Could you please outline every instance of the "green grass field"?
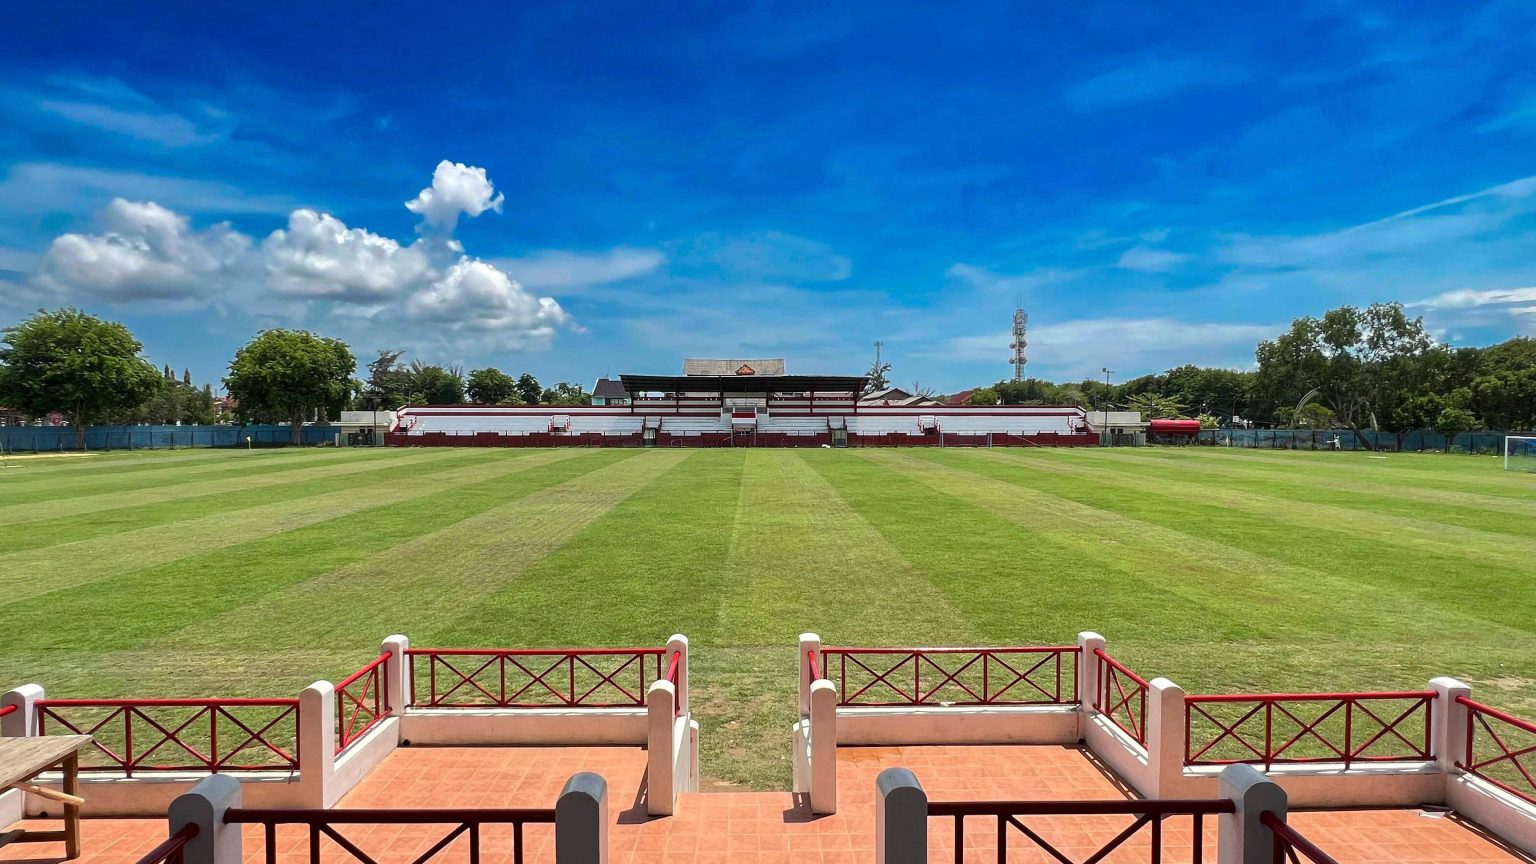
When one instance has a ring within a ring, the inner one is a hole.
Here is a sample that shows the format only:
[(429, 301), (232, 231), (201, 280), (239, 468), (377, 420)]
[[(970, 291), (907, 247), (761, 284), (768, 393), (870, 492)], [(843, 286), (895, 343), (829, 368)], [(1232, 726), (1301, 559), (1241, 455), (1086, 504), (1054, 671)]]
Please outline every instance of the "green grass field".
[(1439, 673), (1470, 679), (1482, 700), (1532, 716), (1536, 703), (1536, 476), (1506, 474), (1483, 457), (1178, 450), (375, 450), (206, 451), (12, 460), (0, 473), (0, 688), (35, 680), (55, 696), (292, 695), (315, 678), (340, 679), (373, 655), (382, 636), (397, 631), (431, 647), (657, 645), (677, 631), (694, 643), (694, 703), (704, 725), (705, 771), (719, 785), (786, 788), (798, 633), (810, 630), (839, 645), (1069, 643), (1080, 629), (1104, 632), (1113, 653), (1146, 676), (1167, 675), (1191, 692), (1417, 688)]

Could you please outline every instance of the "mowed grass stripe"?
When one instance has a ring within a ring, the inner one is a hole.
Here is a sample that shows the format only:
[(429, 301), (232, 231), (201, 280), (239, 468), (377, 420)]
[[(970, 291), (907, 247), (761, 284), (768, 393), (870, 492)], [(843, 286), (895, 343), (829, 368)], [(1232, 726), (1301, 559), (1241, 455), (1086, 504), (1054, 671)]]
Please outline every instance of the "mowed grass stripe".
[[(922, 644), (927, 634), (942, 631), (962, 640), (978, 638), (958, 609), (889, 540), (859, 514), (808, 462), (832, 457), (822, 451), (750, 450), (746, 457), (729, 543), (730, 588), (713, 629), (739, 643), (793, 646), (800, 632), (815, 631), (834, 644), (855, 637), (870, 645)], [(852, 573), (879, 574), (873, 579), (849, 578)]]
[[(403, 454), (387, 460), (369, 460), (353, 464), (277, 474), (272, 478), (256, 478), (233, 490), (220, 489), (189, 497), (177, 496), (163, 501), (114, 507), (90, 512), (88, 521), (75, 515), (0, 524), (0, 549), (15, 551), (38, 548), (161, 525), (332, 492), (340, 488), (362, 491), (378, 485), (425, 475), (415, 467), (425, 465), (425, 473), (452, 468), (465, 460), (464, 451), (440, 450), (436, 452)], [(190, 491), (190, 487), (177, 487), (180, 492)]]
[(149, 490), (161, 490), (212, 479), (229, 478), (255, 478), (282, 472), (367, 459), (385, 459), (390, 455), (384, 451), (327, 449), (294, 452), (303, 454), (281, 460), (255, 459), (249, 454), (229, 454), (229, 462), (204, 464), (193, 467), (177, 467), (122, 476), (84, 476), (33, 483), (10, 490), (4, 500), (4, 511), (24, 512), (18, 504), (39, 506), (84, 497), (108, 494), (142, 494)]
[[(927, 578), (960, 613), (951, 627), (931, 630), (922, 644), (953, 644), (978, 638), (988, 644), (1059, 644), (1071, 640), (1084, 624), (1073, 613), (1084, 596), (1093, 596), (1091, 582), (1106, 574), (1080, 574), (1079, 549), (1008, 520), (965, 499), (937, 493), (930, 487), (896, 471), (861, 450), (807, 461), (863, 519), (867, 520)], [(859, 631), (836, 639), (843, 644), (867, 644)], [(1140, 599), (1153, 607), (1173, 603), (1173, 598), (1149, 596)], [(1129, 609), (1132, 602), (1106, 598)]]
[[(1274, 473), (1326, 477), (1388, 478), (1397, 482), (1412, 483), (1419, 487), (1454, 492), (1461, 491), (1530, 501), (1533, 494), (1528, 476), (1503, 471), (1499, 461), (1493, 458), (1446, 454), (1374, 454), (1359, 452), (1321, 453), (1253, 450), (1241, 448), (1188, 447), (1174, 449), (1148, 448), (1138, 452), (1150, 458), (1168, 458), (1218, 464), (1239, 464)], [(1112, 459), (1119, 448), (1081, 451)]]
[(1442, 538), (1442, 534), (1466, 531), (1445, 526), (1382, 527), (1381, 520), (1339, 508), (1298, 507), (1291, 502), (1214, 489), (1209, 486), (1122, 476), (1110, 469), (1092, 469), (1066, 463), (1047, 453), (997, 453), (995, 458), (1015, 459), (1033, 469), (1019, 473), (1017, 482), (1051, 494), (1305, 566), (1324, 566), (1355, 579), (1437, 607), (1435, 611), (1459, 611), (1529, 632), (1536, 612), (1536, 596), (1510, 595), (1506, 588), (1530, 580), (1530, 560), (1507, 550), (1512, 537), (1485, 533), (1498, 548), (1469, 548)]
[[(1457, 524), (1524, 535), (1531, 533), (1530, 520), (1536, 517), (1536, 493), (1528, 500), (1469, 492), (1422, 488), (1403, 482), (1387, 483), (1331, 473), (1321, 474), (1267, 471), (1268, 466), (1223, 464), (1201, 459), (1177, 461), (1124, 451), (1114, 454), (1115, 467), (1179, 479), (1196, 477), (1220, 483), (1237, 481), (1259, 491), (1316, 496), (1321, 489), (1324, 498), (1308, 498), (1326, 503), (1390, 511), (1402, 515), (1416, 515)], [(1061, 458), (1102, 465), (1104, 460), (1067, 451)], [(1498, 518), (1508, 513), (1520, 518)], [(1485, 518), (1489, 513), (1497, 514), (1493, 520)]]
[[(1403, 621), (1416, 619), (1424, 607), (1416, 600), (1329, 573), (1325, 568), (1304, 566), (1249, 549), (1032, 489), (1021, 476), (1032, 468), (999, 452), (971, 453), (929, 451), (918, 455), (880, 454), (879, 458), (905, 465), (925, 482), (948, 494), (962, 495), (1019, 522), (1073, 538), (1084, 548), (1083, 568), (1132, 568), (1145, 581), (1183, 598), (1190, 612), (1200, 617), (1193, 631), (1179, 638), (1305, 639), (1319, 629), (1350, 633), (1353, 638), (1401, 638)], [(1536, 651), (1536, 636), (1521, 628), (1499, 627), (1478, 616), (1448, 610), (1438, 624), (1446, 636), (1471, 638), (1500, 630), (1502, 639), (1521, 641)], [(1135, 622), (1125, 639), (1167, 634), (1167, 619), (1129, 616)], [(1274, 530), (1275, 545), (1289, 541), (1283, 526)], [(1235, 632), (1217, 622), (1238, 622)], [(1361, 608), (1374, 610), (1372, 616), (1360, 616)], [(1254, 609), (1264, 609), (1264, 616), (1252, 616)]]
[(430, 463), (401, 470), (398, 483), (368, 490), (362, 495), (344, 487), (329, 493), (177, 523), (174, 530), (161, 526), (0, 556), (0, 614), (8, 614), (11, 605), (56, 591), (71, 595), (89, 583), (107, 579), (129, 596), (140, 593), (132, 587), (134, 574), (194, 558), (217, 570), (221, 550), (360, 513), (459, 488), (464, 485), (538, 467), (566, 456), (549, 454), (498, 458), (493, 454), (464, 451), (465, 456), (447, 463)]
[[(1536, 558), (1536, 537), (1527, 531), (1512, 536), (1495, 531), (1436, 522), (1416, 508), (1409, 508), (1410, 516), (1325, 503), (1321, 492), (1311, 500), (1298, 500), (1275, 491), (1249, 491), (1226, 485), (1208, 484), (1172, 476), (1156, 477), (1138, 474), (1138, 466), (1124, 467), (1088, 463), (1069, 453), (1038, 455), (1031, 463), (1068, 475), (1114, 484), (1137, 491), (1182, 496), (1191, 500), (1215, 503), (1255, 514), (1282, 514), (1285, 520), (1299, 527), (1329, 531), (1345, 525), (1360, 530), (1362, 541), (1373, 537), (1393, 536), (1421, 550), (1449, 557), (1461, 557), (1488, 565), (1521, 568)], [(1497, 521), (1503, 515), (1489, 513), (1489, 521)]]
[[(523, 572), (683, 459), (680, 450), (638, 459), (639, 450), (608, 450), (585, 459), (568, 459), (541, 471), (506, 477), (498, 493), (505, 503), (436, 530), (375, 551), (366, 558), (316, 576), (252, 603), (173, 633), (156, 642), (168, 648), (199, 645), (210, 626), (222, 634), (225, 646), (260, 648), (280, 629), (291, 642), (303, 645), (354, 645), (360, 657), (369, 655), (384, 636), (398, 632), (413, 636), (439, 630), (459, 620), (467, 605), (520, 578)], [(335, 615), (314, 616), (314, 609), (337, 610)], [(506, 645), (501, 636), (486, 644)], [(483, 622), (495, 633), (498, 622)]]
[[(244, 606), (320, 574), (362, 559), (376, 551), (473, 516), (523, 492), (519, 486), (508, 484), (494, 463), (478, 466), (476, 478), (399, 502), (369, 508), (208, 553), (193, 555), (156, 567), (122, 573), (72, 589), (35, 597), (3, 607), (6, 615), (34, 622), (35, 628), (7, 637), (8, 648), (21, 651), (61, 648), (86, 639), (105, 651), (138, 647), (162, 634)], [(596, 468), (600, 459), (591, 452), (510, 457), (504, 463), (509, 469), (548, 473), (564, 459), (586, 459)]]
[(229, 461), (234, 458), (247, 459), (298, 457), (314, 452), (314, 448), (288, 448), (241, 451), (231, 448), (200, 448), (176, 450), (118, 450), (107, 452), (96, 451), (76, 457), (49, 457), (11, 456), (7, 463), (13, 467), (12, 482), (27, 483), (52, 479), (64, 479), (82, 472), (103, 476), (119, 475), (182, 465), (192, 467), (202, 464)]
[[(489, 638), (515, 646), (660, 646), (673, 632), (685, 633), (702, 644), (720, 644), (731, 636), (713, 631), (722, 597), (730, 590), (726, 545), (734, 519), (745, 453), (688, 450), (684, 459), (587, 527), (578, 536), (524, 572), (522, 577), (463, 609), (459, 621), (423, 635), (420, 644), (446, 646), (482, 646)], [(644, 458), (663, 458), (667, 451), (647, 451)]]

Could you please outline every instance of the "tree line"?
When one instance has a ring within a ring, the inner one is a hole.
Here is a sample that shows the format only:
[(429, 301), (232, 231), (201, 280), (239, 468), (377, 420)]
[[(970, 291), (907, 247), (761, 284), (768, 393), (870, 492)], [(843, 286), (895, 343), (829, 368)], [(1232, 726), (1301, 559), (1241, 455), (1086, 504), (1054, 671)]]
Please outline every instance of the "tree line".
[(1401, 303), (1380, 303), (1363, 308), (1344, 306), (1315, 317), (1296, 318), (1287, 331), (1256, 346), (1254, 370), (1244, 371), (1188, 365), (1114, 384), (1091, 380), (1062, 384), (1036, 379), (1005, 381), (971, 392), (974, 404), (1067, 404), (1140, 411), (1148, 418), (1197, 417), (1208, 427), (1243, 425), (1349, 429), (1367, 449), (1366, 429), (1396, 434), (1400, 447), (1404, 434), (1431, 429), (1449, 435), (1481, 428), (1509, 431), (1536, 430), (1536, 339), (1517, 337), (1489, 347), (1451, 347), (1433, 340), (1420, 317), (1409, 317)]
[[(456, 404), (468, 399), (479, 404), (590, 404), (591, 397), (578, 385), (563, 381), (548, 389), (526, 372), (515, 378), (495, 368), (476, 369), (465, 376), (459, 370), (415, 362), (402, 366), (400, 351), (382, 350), (363, 380), (357, 379), (357, 360), (343, 341), (300, 330), (273, 329), (262, 331), (237, 351), (222, 382), (235, 404), (239, 422), (286, 422), (293, 426), (293, 443), (300, 442), (304, 422), (336, 420), (344, 409), (390, 410), (409, 403)], [(150, 423), (212, 424), (217, 421), (212, 384), (195, 385), (188, 369), (178, 378), (168, 364), (159, 369), (142, 356), (143, 346), (123, 323), (99, 319), (75, 308), (40, 312), (0, 333), (0, 405), (34, 418), (59, 412), (74, 426), (76, 447), (83, 449), (87, 426)]]

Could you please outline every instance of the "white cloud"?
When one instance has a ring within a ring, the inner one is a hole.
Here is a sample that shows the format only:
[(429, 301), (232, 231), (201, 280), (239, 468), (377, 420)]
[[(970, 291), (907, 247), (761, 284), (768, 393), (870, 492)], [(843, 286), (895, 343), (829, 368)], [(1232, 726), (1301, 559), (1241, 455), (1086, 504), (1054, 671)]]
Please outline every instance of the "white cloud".
[(1005, 274), (972, 264), (956, 263), (948, 268), (945, 275), (980, 291), (1000, 295), (1024, 295), (1038, 287), (1066, 282), (1080, 275), (1084, 271), (1055, 268), (1041, 268), (1021, 273)]
[(1423, 307), (1429, 309), (1462, 309), (1520, 303), (1536, 301), (1536, 286), (1522, 288), (1503, 288), (1483, 290), (1460, 289), (1442, 293), (1428, 299), (1408, 304), (1415, 307)]
[(1180, 264), (1190, 259), (1190, 255), (1144, 246), (1136, 246), (1124, 251), (1118, 261), (1118, 266), (1125, 269), (1141, 272), (1159, 273), (1168, 272)]
[(545, 250), (520, 258), (496, 259), (493, 263), (528, 288), (535, 290), (567, 290), (609, 284), (650, 274), (661, 268), (668, 259), (659, 250), (627, 247), (616, 247), (602, 252), (586, 253), (557, 250)]
[(807, 282), (842, 281), (852, 275), (852, 261), (822, 242), (778, 231), (762, 231), (738, 235), (724, 235), (712, 232), (700, 235), (678, 256), (683, 268), (729, 280)]
[(395, 241), (360, 228), (350, 228), (333, 216), (304, 208), (291, 212), (287, 228), (274, 231), (262, 245), (268, 286), (275, 294), (296, 298), (324, 299), (357, 303), (376, 303), (399, 297), (419, 284), (431, 274), (428, 255), (417, 245), (403, 247)]
[(443, 160), (436, 167), (430, 187), (422, 189), (417, 197), (405, 204), (410, 211), (422, 216), (428, 226), (448, 230), (454, 228), (460, 213), (475, 217), (488, 210), (500, 212), (505, 197), (495, 192), (493, 184), (489, 180), (485, 169)]
[(414, 321), (442, 326), (453, 332), (494, 333), (499, 344), (517, 348), (546, 346), (557, 328), (570, 324), (570, 317), (553, 298), (535, 296), (490, 263), (470, 258), (460, 260), (439, 278), (410, 296), (405, 307), (406, 317)]
[(181, 115), (154, 110), (135, 111), (82, 101), (45, 100), (36, 103), (39, 109), (87, 126), (171, 147), (182, 147), (208, 143), (220, 139), (219, 135), (201, 133), (194, 123)]
[(187, 218), (153, 202), (130, 202), (117, 197), (101, 214), (102, 234), (64, 234), (54, 239), (34, 278), (40, 286), (59, 293), (82, 295), (112, 302), (143, 300), (179, 300), (205, 298), (220, 290), (250, 249), (251, 239), (220, 223), (204, 231), (193, 231)]

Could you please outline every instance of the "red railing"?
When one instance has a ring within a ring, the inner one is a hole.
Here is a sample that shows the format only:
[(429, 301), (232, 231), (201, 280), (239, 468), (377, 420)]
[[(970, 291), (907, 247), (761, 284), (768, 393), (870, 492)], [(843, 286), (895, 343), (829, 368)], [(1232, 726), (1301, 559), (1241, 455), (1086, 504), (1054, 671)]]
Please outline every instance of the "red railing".
[(1079, 649), (1075, 646), (991, 648), (866, 648), (824, 647), (821, 652), (826, 666), (820, 671), (829, 677), (835, 662), (839, 681), (839, 706), (854, 706), (1076, 704), (1075, 665), (1064, 664), (1063, 657), (1075, 659)]
[[(928, 805), (929, 817), (952, 817), (954, 821), (954, 862), (964, 864), (966, 847), (975, 848), (976, 842), (967, 844), (964, 823), (967, 816), (995, 816), (996, 862), (1007, 864), (1009, 828), (1013, 828), (1036, 847), (1062, 863), (1075, 860), (1025, 822), (1022, 818), (1054, 816), (1079, 817), (1132, 816), (1131, 823), (1108, 840), (1095, 852), (1081, 860), (1088, 862), (1103, 861), (1144, 829), (1148, 829), (1148, 862), (1159, 864), (1165, 861), (1164, 821), (1172, 817), (1191, 816), (1189, 861), (1200, 864), (1204, 857), (1204, 816), (1235, 812), (1235, 802), (1229, 799), (1208, 799), (1180, 800), (1032, 801), (1004, 802), (933, 802)], [(1071, 833), (1075, 837), (1085, 834), (1084, 830)], [(1044, 856), (1030, 855), (1029, 861)], [(1082, 846), (1078, 839), (1072, 846)]]
[[(610, 649), (408, 649), (406, 653), (412, 660), (411, 706), (439, 708), (497, 707), (501, 708), (580, 707), (607, 708), (644, 706), (648, 684), (663, 675), (664, 648), (614, 648)], [(422, 659), (427, 663), (425, 672), (417, 665)], [(416, 692), (424, 683), (426, 694)]]
[[(1243, 762), (1263, 765), (1266, 769), (1278, 763), (1342, 762), (1346, 768), (1356, 762), (1406, 761), (1431, 759), (1431, 703), (1435, 696), (1433, 691), (1398, 692), (1187, 696), (1185, 763), (1191, 765), (1221, 765)], [(1204, 736), (1197, 733), (1197, 727), (1206, 727)], [(1213, 706), (1235, 706), (1224, 711)]]
[(1100, 672), (1096, 686), (1093, 708), (1137, 742), (1145, 746), (1148, 682), (1100, 648), (1095, 648), (1094, 652), (1100, 663)]
[(1266, 811), (1260, 814), (1260, 822), (1271, 830), (1273, 837), (1273, 864), (1300, 864), (1304, 861), (1314, 864), (1340, 864), (1337, 860), (1325, 852), (1271, 811)]
[(679, 650), (672, 653), (664, 676), (665, 680), (672, 684), (674, 688), (674, 716), (681, 716), (682, 712), (681, 703), (680, 682), (682, 654)]
[(9, 705), (0, 706), (0, 717), (3, 717), (15, 712), (18, 708), (18, 706), (14, 704)]
[(298, 769), (298, 699), (47, 699), (36, 702), (39, 734), (47, 734), (50, 721), (67, 733), (92, 735), (94, 750), (85, 752), (81, 771), (122, 771), (126, 776), (145, 771), (202, 770), (218, 772)]
[[(1536, 767), (1527, 760), (1536, 749), (1536, 725), (1459, 695), (1456, 701), (1467, 709), (1465, 762), (1458, 762), (1457, 767), (1531, 803), (1536, 804)], [(1485, 749), (1486, 756), (1478, 754), (1479, 728), (1484, 732), (1491, 747)], [(1490, 720), (1503, 725), (1501, 730)]]
[[(323, 810), (284, 809), (229, 809), (224, 814), (225, 824), (258, 824), (263, 826), (265, 864), (277, 864), (279, 852), (277, 830), (279, 825), (299, 825), (308, 827), (308, 864), (321, 864), (322, 838), (327, 838), (359, 863), (374, 864), (382, 856), (368, 854), (338, 830), (338, 825), (450, 825), (447, 833), (414, 859), (413, 864), (422, 864), (436, 857), (462, 836), (468, 837), (467, 860), (473, 864), (481, 861), (483, 828), (490, 825), (510, 825), (512, 829), (511, 864), (523, 864), (525, 843), (524, 826), (532, 824), (555, 824), (555, 809), (345, 809)], [(398, 843), (398, 834), (385, 834), (391, 844)], [(493, 851), (505, 849), (498, 843)], [(284, 860), (290, 860), (285, 848)]]
[(812, 683), (825, 677), (822, 670), (821, 663), (821, 658), (818, 652), (814, 649), (806, 651), (808, 683)]
[(198, 835), (200, 828), (196, 823), (189, 823), (153, 848), (138, 860), (135, 864), (182, 864), (185, 846)]
[(389, 659), (389, 653), (385, 652), (337, 685), (335, 689), (338, 727), (337, 734), (337, 749), (338, 753), (363, 736), (386, 717), (389, 709), (385, 703), (383, 670)]

